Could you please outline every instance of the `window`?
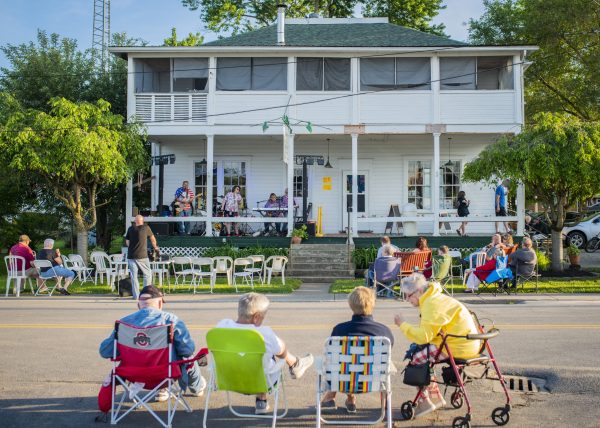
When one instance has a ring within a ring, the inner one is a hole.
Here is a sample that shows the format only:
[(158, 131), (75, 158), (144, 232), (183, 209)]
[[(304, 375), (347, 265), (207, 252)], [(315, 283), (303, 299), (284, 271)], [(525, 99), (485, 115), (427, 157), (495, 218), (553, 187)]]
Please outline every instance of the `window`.
[(217, 90), (228, 91), (263, 90), (266, 91), (287, 90), (287, 58), (282, 57), (280, 58), (217, 58)]
[(514, 89), (512, 62), (511, 57), (459, 57), (455, 58), (440, 58), (440, 67), (441, 89), (446, 90), (459, 90), (463, 89), (472, 90), (507, 90)]
[(294, 168), (293, 187), (293, 197), (295, 198), (299, 198), (301, 199), (303, 195), (303, 172), (302, 168)]
[[(224, 195), (232, 190), (235, 185), (239, 185), (241, 194), (245, 203), (246, 197), (246, 191), (247, 187), (246, 182), (247, 175), (246, 162), (242, 161), (227, 160), (215, 161), (213, 165), (213, 206), (220, 204)], [(206, 195), (207, 177), (207, 165), (199, 162), (195, 162), (195, 187), (196, 195)], [(206, 198), (202, 198), (203, 205)]]
[[(200, 205), (204, 210), (206, 206), (207, 182), (207, 163), (195, 162), (195, 194), (197, 198), (199, 196)], [(217, 163), (213, 161), (213, 207), (216, 202), (215, 201), (216, 196), (218, 195), (217, 190)]]
[(430, 79), (431, 81), (430, 58), (408, 58), (400, 57), (398, 58), (362, 58), (360, 61), (360, 82), (362, 91), (373, 91), (389, 89), (412, 89), (427, 90), (431, 89)]
[(422, 161), (412, 160), (408, 162), (408, 202), (416, 205), (417, 209), (431, 209), (431, 161)]
[(208, 58), (173, 58), (173, 92), (207, 91), (208, 73)]
[(170, 59), (166, 58), (167, 59), (135, 59), (135, 89), (136, 93), (150, 92), (163, 93), (167, 93), (171, 91), (170, 82)]
[(246, 195), (246, 162), (234, 161), (222, 161), (222, 168), (223, 184), (222, 191), (224, 195), (231, 191), (235, 185), (240, 186), (240, 194), (245, 201)]
[(439, 207), (442, 209), (453, 209), (454, 203), (460, 190), (461, 161), (442, 161), (440, 168), (440, 202)]
[(296, 89), (299, 91), (350, 91), (350, 59), (342, 58), (307, 58), (299, 57), (297, 60), (297, 66)]

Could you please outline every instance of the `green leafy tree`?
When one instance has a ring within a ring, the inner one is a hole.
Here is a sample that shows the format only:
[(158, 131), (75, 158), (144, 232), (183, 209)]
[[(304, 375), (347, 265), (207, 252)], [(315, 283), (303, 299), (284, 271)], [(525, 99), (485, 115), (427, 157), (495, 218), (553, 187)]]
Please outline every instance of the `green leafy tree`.
[(110, 112), (110, 104), (102, 99), (95, 103), (77, 103), (61, 98), (51, 99), (49, 112), (30, 109), (19, 109), (12, 114), (0, 130), (0, 157), (13, 172), (36, 177), (41, 186), (64, 204), (71, 214), (77, 233), (78, 251), (83, 257), (87, 257), (87, 232), (96, 225), (97, 219), (96, 215), (98, 191), (101, 186), (123, 184), (135, 172), (147, 165), (147, 157), (143, 142), (143, 131), (139, 124), (126, 124), (123, 117)]
[(181, 40), (177, 40), (177, 31), (174, 26), (171, 30), (171, 37), (164, 39), (163, 44), (165, 46), (199, 46), (203, 44), (204, 38), (199, 32), (195, 33), (190, 32), (186, 38)]
[(529, 44), (539, 46), (539, 50), (528, 55), (532, 63), (526, 74), (526, 112), (529, 118), (541, 111), (565, 112), (586, 120), (600, 120), (600, 32), (598, 24), (600, 20), (600, 1), (580, 0), (484, 0), (485, 12), (481, 18), (469, 22), (470, 42), (487, 45), (518, 45)]
[(534, 124), (525, 128), (523, 132), (517, 135), (504, 137), (481, 152), (477, 158), (465, 165), (463, 176), (464, 180), (473, 182), (482, 180), (491, 181), (501, 177), (524, 183), (527, 193), (536, 197), (548, 212), (551, 221), (552, 239), (552, 269), (556, 271), (562, 270), (562, 232), (568, 207), (578, 201), (587, 199), (600, 192), (600, 122), (586, 122), (567, 114), (540, 113), (534, 117)]
[[(437, 15), (439, 10), (443, 8), (441, 0), (374, 0), (361, 2), (357, 0), (292, 0), (285, 2), (287, 6), (286, 16), (292, 18), (306, 17), (311, 13), (317, 13), (322, 17), (337, 18), (351, 17), (356, 6), (361, 5), (364, 16), (379, 16), (388, 17), (390, 22), (423, 31), (443, 35), (444, 25), (430, 25), (431, 19)], [(183, 5), (192, 10), (200, 10), (200, 17), (210, 30), (221, 33), (228, 32), (235, 34), (259, 28), (273, 23), (276, 18), (278, 1), (274, 0), (257, 1), (251, 0), (181, 0)]]

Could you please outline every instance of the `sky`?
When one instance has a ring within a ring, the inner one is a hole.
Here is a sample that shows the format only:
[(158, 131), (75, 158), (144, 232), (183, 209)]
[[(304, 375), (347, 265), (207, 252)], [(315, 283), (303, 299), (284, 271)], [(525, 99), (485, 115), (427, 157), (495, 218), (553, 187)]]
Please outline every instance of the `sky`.
[[(37, 29), (58, 33), (62, 36), (76, 39), (81, 50), (91, 47), (92, 36), (93, 0), (0, 0), (0, 45), (25, 43), (36, 39)], [(144, 39), (151, 45), (159, 45), (170, 35), (172, 27), (177, 27), (178, 37), (182, 38), (190, 32), (200, 32), (205, 36), (205, 40), (212, 40), (217, 36), (207, 32), (201, 25), (198, 11), (190, 11), (182, 6), (180, 0), (111, 0), (111, 32), (126, 32), (129, 36)], [(455, 40), (465, 40), (468, 36), (466, 24), (469, 18), (479, 18), (483, 12), (483, 0), (445, 0), (446, 9), (441, 11), (439, 16), (434, 19), (434, 23), (443, 22), (446, 26), (446, 32)], [(0, 67), (8, 65), (5, 56), (0, 52)]]

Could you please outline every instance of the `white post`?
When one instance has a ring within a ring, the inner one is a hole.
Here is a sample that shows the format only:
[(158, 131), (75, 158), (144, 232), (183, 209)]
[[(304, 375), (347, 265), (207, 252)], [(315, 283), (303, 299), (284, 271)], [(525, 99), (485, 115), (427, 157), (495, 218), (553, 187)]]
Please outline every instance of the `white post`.
[(135, 63), (133, 58), (130, 54), (128, 57), (128, 63), (127, 86), (127, 118), (128, 120), (136, 115), (136, 105), (135, 84), (136, 72)]
[(440, 133), (433, 133), (433, 163), (432, 167), (433, 171), (432, 178), (433, 178), (432, 189), (432, 199), (433, 221), (433, 236), (439, 236), (439, 226), (440, 204), (440, 191), (439, 193), (440, 184)]
[(517, 189), (516, 202), (516, 208), (518, 220), (517, 223), (517, 235), (522, 237), (524, 233), (525, 223), (525, 189), (523, 183), (518, 183)]
[(126, 193), (125, 198), (126, 196), (125, 217), (125, 230), (126, 232), (131, 223), (131, 219), (133, 208), (133, 203), (132, 198), (133, 188), (132, 179), (130, 178), (126, 184)]
[(287, 137), (287, 178), (288, 200), (287, 223), (288, 221), (288, 237), (290, 237), (294, 226), (294, 188), (293, 184), (294, 170), (294, 134), (288, 134)]
[(358, 134), (351, 134), (352, 140), (352, 206), (351, 221), (351, 225), (348, 226), (352, 228), (352, 236), (357, 238), (358, 234), (357, 218), (358, 204), (358, 146)]
[(205, 236), (210, 236), (212, 229), (212, 225), (213, 217), (212, 219), (213, 207), (213, 177), (214, 139), (214, 135), (209, 134), (206, 136), (207, 140), (206, 148), (207, 152), (206, 154), (207, 164), (207, 178), (206, 201), (205, 205), (207, 213), (208, 220), (206, 222), (206, 232)]

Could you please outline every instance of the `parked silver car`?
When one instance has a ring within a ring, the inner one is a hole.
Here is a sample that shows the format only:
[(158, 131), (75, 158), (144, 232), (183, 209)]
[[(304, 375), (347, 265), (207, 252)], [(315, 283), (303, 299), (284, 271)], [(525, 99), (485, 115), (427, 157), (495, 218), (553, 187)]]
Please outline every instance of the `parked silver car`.
[(562, 233), (566, 236), (566, 241), (568, 245), (572, 244), (583, 249), (587, 241), (598, 235), (600, 232), (600, 213), (595, 213), (583, 218), (580, 222), (575, 225), (564, 228)]

